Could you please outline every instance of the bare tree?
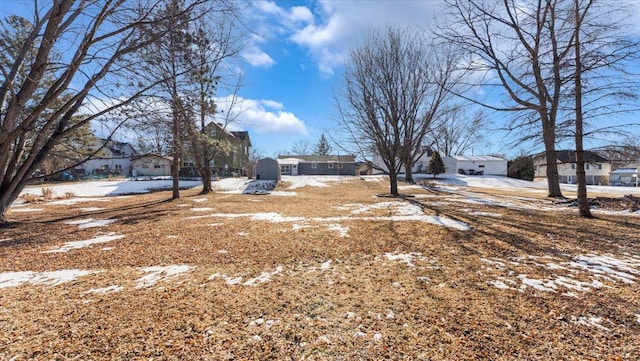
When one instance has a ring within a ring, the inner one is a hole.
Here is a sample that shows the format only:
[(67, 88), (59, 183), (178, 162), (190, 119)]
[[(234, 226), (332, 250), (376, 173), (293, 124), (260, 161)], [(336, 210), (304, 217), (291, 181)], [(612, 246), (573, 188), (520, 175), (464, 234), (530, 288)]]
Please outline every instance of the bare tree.
[[(0, 90), (0, 222), (6, 222), (6, 211), (23, 189), (27, 181), (59, 140), (87, 123), (129, 103), (147, 89), (139, 88), (124, 61), (127, 55), (152, 44), (165, 35), (167, 27), (159, 25), (176, 19), (170, 19), (160, 11), (162, 1), (101, 1), (58, 0), (48, 3), (45, 8), (38, 2), (34, 2), (31, 30), (24, 33), (15, 56), (2, 58), (0, 65), (2, 79)], [(77, 121), (71, 119), (93, 99), (95, 104), (100, 99), (103, 107)], [(205, 0), (187, 0), (182, 13), (190, 13)], [(50, 112), (44, 112), (64, 94), (69, 97)], [(2, 30), (12, 32), (11, 27)]]
[(455, 63), (451, 57), (440, 59), (431, 53), (420, 33), (389, 27), (384, 33), (372, 31), (362, 46), (351, 51), (351, 63), (346, 67), (343, 93), (336, 98), (338, 111), (341, 121), (355, 143), (362, 144), (362, 150), (372, 149), (381, 159), (390, 176), (390, 193), (398, 196), (397, 183), (397, 176), (404, 165), (408, 182), (412, 181), (411, 168), (414, 160), (420, 157), (424, 150), (422, 142), (430, 126), (448, 95), (447, 88), (451, 81)]
[[(504, 0), (497, 2), (488, 2), (481, 0), (446, 0), (452, 20), (440, 33), (441, 37), (468, 55), (467, 68), (480, 74), (479, 81), (470, 85), (496, 87), (502, 88), (512, 103), (503, 107), (467, 98), (495, 110), (513, 112), (534, 112), (536, 117), (519, 117), (519, 120), (532, 120), (540, 122), (547, 166), (548, 196), (553, 197), (562, 197), (558, 175), (555, 150), (557, 117), (563, 88), (572, 77), (561, 71), (563, 66), (568, 60), (572, 47), (570, 42), (561, 43), (560, 39), (566, 36), (568, 29), (557, 26), (554, 14), (556, 0), (541, 0), (531, 3), (521, 3), (515, 0)], [(487, 82), (487, 75), (491, 77)]]
[(304, 139), (300, 139), (296, 141), (295, 141), (290, 151), (291, 155), (308, 155), (312, 154), (312, 150), (313, 148), (309, 141)]
[(425, 143), (433, 148), (445, 156), (462, 155), (466, 152), (472, 149), (473, 146), (481, 142), (483, 138), (482, 132), (485, 122), (483, 113), (479, 111), (470, 116), (460, 104), (456, 104), (451, 106), (446, 107), (436, 121), (427, 136)]
[[(468, 67), (484, 75), (475, 85), (501, 88), (511, 103), (503, 107), (476, 100), (476, 102), (498, 111), (509, 111), (519, 114), (509, 130), (525, 131), (524, 139), (541, 139), (545, 149), (549, 196), (561, 197), (557, 170), (555, 146), (559, 141), (573, 136), (579, 156), (583, 151), (582, 139), (588, 135), (601, 134), (613, 128), (606, 122), (606, 127), (597, 127), (597, 120), (637, 110), (637, 76), (628, 70), (636, 68), (632, 61), (638, 56), (638, 43), (625, 30), (622, 5), (603, 2), (597, 10), (594, 1), (554, 0), (540, 0), (531, 3), (508, 0), (498, 2), (446, 0), (455, 20), (440, 34), (447, 40), (469, 55)], [(538, 131), (527, 134), (536, 122), (541, 125)], [(592, 128), (589, 132), (582, 128), (588, 125)], [(580, 196), (586, 202), (586, 192)]]

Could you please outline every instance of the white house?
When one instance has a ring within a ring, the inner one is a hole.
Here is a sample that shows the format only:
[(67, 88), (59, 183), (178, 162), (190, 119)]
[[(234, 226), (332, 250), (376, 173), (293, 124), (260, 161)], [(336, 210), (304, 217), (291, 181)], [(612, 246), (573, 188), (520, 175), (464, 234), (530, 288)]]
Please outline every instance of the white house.
[(638, 187), (640, 184), (640, 164), (630, 164), (618, 169), (614, 170), (610, 172), (610, 185), (633, 186)]
[[(586, 182), (589, 185), (596, 185), (609, 184), (609, 178), (611, 171), (611, 162), (607, 159), (596, 153), (591, 151), (584, 151)], [(575, 151), (569, 150), (556, 151), (556, 161), (558, 170), (558, 174), (560, 183), (577, 184), (576, 171), (577, 165)], [(534, 165), (534, 181), (541, 181), (546, 179), (547, 164), (545, 154), (541, 153), (533, 157)]]
[(135, 177), (146, 177), (169, 176), (171, 175), (172, 158), (155, 154), (147, 154), (138, 156), (132, 158), (132, 175)]
[(507, 160), (502, 158), (491, 156), (444, 156), (443, 160), (446, 170), (445, 174), (477, 174), (490, 175), (507, 176)]
[(97, 173), (101, 174), (130, 176), (132, 168), (132, 157), (136, 155), (134, 148), (128, 143), (102, 139), (98, 139), (93, 148), (97, 149), (104, 144), (102, 150), (97, 154), (101, 155), (84, 162), (80, 166), (86, 174), (92, 174)]

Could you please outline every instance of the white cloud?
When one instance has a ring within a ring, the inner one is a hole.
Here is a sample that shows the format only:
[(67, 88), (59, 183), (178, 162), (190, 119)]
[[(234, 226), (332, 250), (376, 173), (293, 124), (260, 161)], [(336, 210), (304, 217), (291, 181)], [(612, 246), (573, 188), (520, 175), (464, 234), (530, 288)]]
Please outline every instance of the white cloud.
[(284, 105), (281, 103), (276, 101), (270, 100), (261, 100), (260, 102), (265, 106), (276, 110), (280, 110), (284, 109)]
[[(426, 1), (403, 0), (370, 2), (365, 4), (361, 1), (340, 1), (318, 0), (313, 7), (297, 6), (289, 8), (281, 7), (270, 1), (262, 1), (254, 3), (258, 12), (262, 12), (263, 20), (260, 26), (271, 34), (278, 34), (289, 37), (290, 41), (307, 50), (310, 57), (317, 65), (320, 74), (332, 76), (335, 68), (343, 65), (350, 48), (357, 46), (370, 30), (392, 25), (405, 26), (426, 26), (434, 21), (436, 14), (442, 4), (442, 0)], [(268, 26), (264, 25), (269, 21), (273, 22)]]
[(299, 21), (306, 22), (308, 23), (313, 22), (314, 17), (310, 10), (306, 7), (302, 6), (294, 6), (296, 7), (292, 7), (289, 13), (289, 18), (293, 21)]
[(237, 119), (233, 127), (246, 126), (259, 133), (278, 133), (299, 134), (306, 135), (308, 132), (304, 123), (292, 113), (284, 111), (284, 104), (271, 100), (259, 100), (238, 98), (233, 109), (228, 110), (232, 101), (232, 96), (224, 98), (219, 98), (215, 100), (225, 112), (230, 114), (233, 118)]
[(248, 62), (253, 66), (260, 67), (264, 67), (268, 68), (276, 63), (274, 59), (266, 53), (259, 48), (256, 44), (250, 42), (245, 48), (245, 49), (241, 55)]

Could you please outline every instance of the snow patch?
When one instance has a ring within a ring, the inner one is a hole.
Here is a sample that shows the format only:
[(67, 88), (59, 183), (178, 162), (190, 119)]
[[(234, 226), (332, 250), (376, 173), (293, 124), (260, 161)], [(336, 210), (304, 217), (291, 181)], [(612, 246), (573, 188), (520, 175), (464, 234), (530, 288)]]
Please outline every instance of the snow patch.
[(271, 277), (282, 272), (283, 268), (279, 266), (272, 272), (264, 272), (259, 276), (248, 280), (243, 283), (243, 277), (240, 276), (236, 277), (228, 276), (224, 274), (216, 273), (212, 275), (207, 279), (214, 280), (218, 278), (225, 280), (226, 284), (232, 286), (241, 284), (245, 286), (257, 286), (262, 283), (270, 281)]
[(194, 267), (187, 265), (171, 265), (167, 266), (154, 266), (150, 267), (140, 268), (140, 271), (148, 274), (136, 280), (136, 289), (138, 289), (150, 287), (161, 281), (165, 281), (174, 278), (191, 270)]
[(279, 266), (272, 272), (264, 272), (259, 276), (255, 278), (247, 280), (247, 281), (243, 283), (243, 285), (248, 286), (257, 286), (258, 284), (270, 281), (272, 276), (282, 272), (283, 267)]
[(94, 289), (92, 288), (85, 292), (85, 294), (103, 294), (122, 291), (125, 288), (122, 286), (114, 285), (106, 287)]
[(95, 207), (83, 207), (85, 208), (80, 208), (81, 211), (86, 212), (92, 212), (97, 211), (104, 210), (107, 208)]
[(398, 254), (389, 253), (385, 253), (384, 255), (388, 260), (393, 261), (400, 261), (405, 262), (408, 267), (413, 268), (416, 266), (413, 262), (414, 259), (419, 259), (419, 260), (423, 259), (422, 255), (420, 253)]
[(344, 238), (349, 237), (349, 227), (343, 226), (339, 224), (329, 224), (327, 227), (328, 230), (333, 231), (337, 231), (339, 236), (339, 237)]
[(598, 329), (602, 331), (608, 332), (611, 330), (610, 329), (602, 325), (603, 319), (602, 317), (586, 317), (582, 316), (580, 317), (574, 317), (572, 318), (572, 322), (577, 324), (582, 325), (589, 327), (593, 327)]
[(58, 253), (67, 252), (71, 250), (84, 248), (97, 244), (105, 243), (124, 238), (124, 235), (118, 235), (113, 232), (103, 235), (99, 235), (91, 239), (79, 241), (73, 241), (64, 243), (61, 247), (48, 250), (40, 253)]
[(113, 223), (117, 221), (116, 219), (99, 219), (95, 220), (92, 218), (85, 218), (87, 219), (83, 219), (72, 221), (63, 222), (66, 224), (73, 225), (78, 225), (80, 229), (99, 227), (105, 226), (109, 224)]
[(44, 208), (17, 208), (19, 209), (14, 209), (11, 211), (18, 213), (38, 212), (43, 211), (43, 209)]
[(67, 270), (62, 270), (42, 272), (23, 271), (17, 272), (0, 273), (0, 288), (13, 287), (19, 286), (25, 283), (29, 283), (34, 285), (43, 284), (53, 286), (73, 281), (78, 278), (92, 274), (100, 271), (71, 269)]

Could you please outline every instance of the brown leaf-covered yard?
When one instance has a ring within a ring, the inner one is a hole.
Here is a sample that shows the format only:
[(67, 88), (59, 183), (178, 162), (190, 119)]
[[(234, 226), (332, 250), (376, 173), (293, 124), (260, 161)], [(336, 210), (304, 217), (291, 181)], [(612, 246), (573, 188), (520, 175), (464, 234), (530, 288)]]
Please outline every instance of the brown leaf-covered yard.
[(640, 214), (621, 211), (595, 211), (597, 219), (578, 219), (576, 210), (544, 198), (544, 192), (531, 189), (415, 186), (402, 187), (403, 199), (375, 196), (389, 191), (384, 179), (367, 181), (347, 177), (326, 184), (292, 189), (283, 181), (272, 195), (215, 193), (201, 196), (197, 188), (182, 192), (182, 199), (170, 202), (170, 192), (54, 204), (50, 202), (25, 206), (41, 210), (28, 212), (15, 207), (8, 214), (16, 222), (0, 230), (0, 359), (5, 360), (253, 360), (276, 359), (344, 360), (359, 359), (458, 360), (478, 359), (507, 360), (640, 360)]

